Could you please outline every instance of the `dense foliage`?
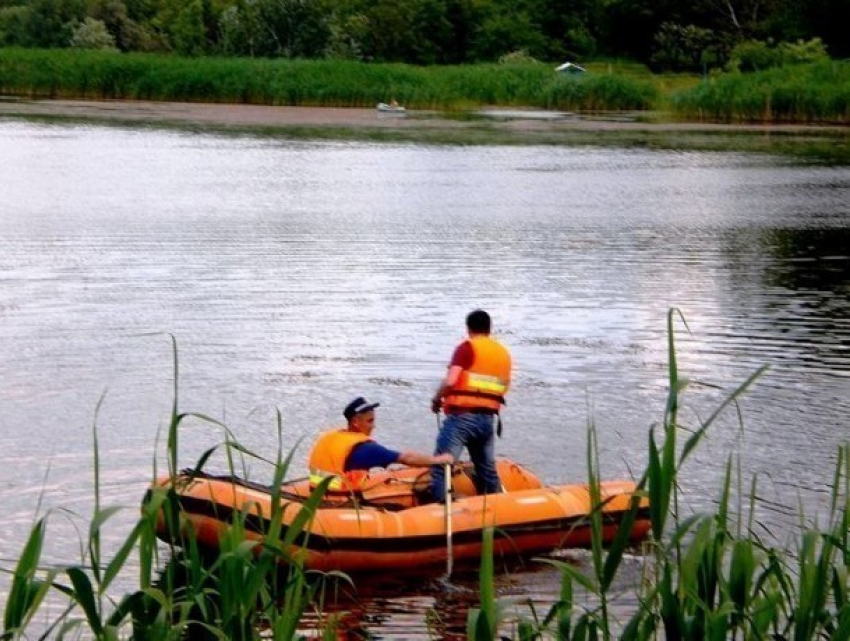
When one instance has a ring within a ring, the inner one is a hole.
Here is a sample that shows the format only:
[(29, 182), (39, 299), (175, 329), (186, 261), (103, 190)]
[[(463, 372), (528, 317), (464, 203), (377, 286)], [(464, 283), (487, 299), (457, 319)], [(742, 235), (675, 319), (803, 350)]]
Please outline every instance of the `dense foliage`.
[(698, 85), (674, 96), (672, 108), (680, 115), (688, 118), (724, 122), (780, 122), (813, 123), (825, 122), (844, 123), (850, 122), (850, 64), (829, 61), (798, 66), (775, 68), (753, 74), (729, 74)]
[(335, 58), (427, 64), (453, 64), (496, 60), (516, 50), (548, 62), (602, 56), (626, 56), (662, 69), (701, 69), (727, 64), (734, 49), (742, 43), (798, 42), (819, 38), (831, 57), (850, 56), (850, 41), (842, 31), (850, 21), (850, 0), (697, 0), (687, 3), (659, 0), (0, 0), (0, 46), (114, 48), (121, 51), (172, 52), (187, 55), (220, 55), (299, 58)]
[(517, 105), (566, 110), (650, 109), (659, 93), (647, 80), (609, 74), (593, 74), (572, 78), (555, 74), (549, 66), (541, 64), (504, 65), (488, 64), (421, 67), (401, 64), (366, 64), (354, 61), (241, 59), (205, 57), (200, 58), (134, 53), (119, 55), (114, 52), (7, 48), (0, 51), (0, 93), (37, 97), (101, 99), (105, 98), (244, 103), (307, 106), (374, 106), (376, 96), (393, 96), (411, 107), (453, 109), (473, 105)]

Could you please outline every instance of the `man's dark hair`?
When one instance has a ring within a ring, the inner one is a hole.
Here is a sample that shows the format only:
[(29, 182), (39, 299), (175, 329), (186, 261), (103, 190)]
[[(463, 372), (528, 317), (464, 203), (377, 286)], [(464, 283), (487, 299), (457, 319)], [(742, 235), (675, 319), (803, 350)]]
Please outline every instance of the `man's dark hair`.
[(489, 334), (491, 330), (491, 319), (488, 313), (482, 310), (477, 310), (470, 312), (466, 319), (466, 326), (469, 331), (475, 333)]

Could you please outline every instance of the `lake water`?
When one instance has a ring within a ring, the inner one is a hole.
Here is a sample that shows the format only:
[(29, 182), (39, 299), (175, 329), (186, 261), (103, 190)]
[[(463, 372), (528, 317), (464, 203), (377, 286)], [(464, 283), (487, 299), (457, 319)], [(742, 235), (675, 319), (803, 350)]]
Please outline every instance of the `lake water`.
[[(158, 431), (165, 427), (171, 407), (174, 365), (169, 333), (178, 344), (180, 408), (225, 421), (244, 445), (273, 457), (276, 444), (275, 409), (281, 411), (287, 448), (298, 446), (293, 475), (302, 475), (309, 443), (321, 429), (341, 422), (341, 408), (357, 394), (381, 402), (376, 436), (387, 445), (431, 450), (437, 428), (428, 402), (471, 308), (489, 309), (498, 334), (514, 353), (516, 372), (498, 452), (527, 464), (549, 483), (584, 481), (587, 424), (597, 426), (603, 477), (625, 477), (645, 463), (649, 427), (661, 421), (667, 390), (667, 310), (681, 309), (689, 329), (676, 322), (680, 373), (691, 380), (682, 417), (692, 427), (762, 364), (771, 367), (739, 404), (743, 427), (733, 410), (716, 423), (681, 475), (687, 512), (710, 507), (717, 497), (727, 457), (739, 454), (745, 481), (759, 473), (760, 523), (780, 538), (791, 533), (798, 504), (812, 517), (825, 506), (837, 451), (850, 431), (850, 170), (767, 156), (603, 148), (422, 146), (399, 144), (304, 142), (144, 130), (37, 124), (0, 120), (0, 382), (0, 568), (15, 562), (35, 516), (58, 507), (49, 520), (46, 559), (58, 563), (79, 559), (77, 533), (92, 507), (92, 425), (97, 422), (104, 504), (128, 506), (108, 526), (107, 545), (122, 540), (152, 473)], [(427, 613), (458, 619), (458, 602), (415, 583), (381, 592), (380, 581), (346, 609), (352, 625), (379, 639), (428, 633)], [(556, 590), (557, 576), (537, 568), (499, 579), (502, 593), (522, 598)], [(222, 437), (222, 430), (197, 419), (181, 433), (181, 464), (188, 466)], [(262, 478), (266, 468), (250, 463), (253, 475)], [(9, 587), (0, 575), (0, 598)]]

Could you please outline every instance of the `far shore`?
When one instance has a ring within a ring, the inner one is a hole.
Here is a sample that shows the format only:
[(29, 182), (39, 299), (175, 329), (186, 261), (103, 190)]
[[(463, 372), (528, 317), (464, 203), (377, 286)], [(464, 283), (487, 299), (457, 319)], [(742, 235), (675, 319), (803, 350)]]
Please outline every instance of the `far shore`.
[[(0, 96), (0, 116), (24, 116), (177, 123), (200, 125), (279, 127), (305, 126), (316, 127), (356, 127), (403, 130), (413, 128), (463, 128), (473, 121), (447, 118), (443, 112), (410, 110), (401, 114), (379, 112), (375, 109), (327, 107), (276, 106), (241, 104), (110, 100), (26, 99)], [(489, 107), (470, 114), (485, 116), (490, 124), (503, 128), (522, 130), (663, 131), (768, 132), (847, 131), (849, 127), (835, 126), (788, 124), (730, 124), (679, 122), (655, 122), (646, 120), (657, 116), (632, 112), (582, 115), (533, 109)]]
[[(264, 105), (108, 100), (30, 99), (0, 95), (0, 119), (13, 118), (133, 126), (156, 126), (183, 129), (270, 135), (303, 139), (353, 139), (441, 144), (538, 144), (644, 146), (663, 148), (736, 150), (826, 156), (834, 162), (847, 162), (850, 157), (850, 126), (786, 124), (726, 124), (664, 121), (658, 114), (640, 113), (573, 114), (507, 107), (494, 107), (463, 113), (409, 110), (403, 114), (388, 114), (362, 108), (270, 106)], [(832, 149), (820, 149), (826, 142)]]

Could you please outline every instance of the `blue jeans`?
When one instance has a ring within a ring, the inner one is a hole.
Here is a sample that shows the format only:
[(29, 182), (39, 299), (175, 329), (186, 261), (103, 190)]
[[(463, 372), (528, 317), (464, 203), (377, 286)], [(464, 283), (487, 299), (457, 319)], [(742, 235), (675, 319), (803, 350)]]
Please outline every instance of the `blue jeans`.
[[(450, 453), (458, 461), (464, 447), (468, 449), (475, 470), (477, 491), (482, 494), (499, 493), (501, 486), (495, 465), (494, 452), (494, 428), (496, 416), (484, 414), (463, 413), (459, 414), (448, 414), (444, 419), (437, 438), (435, 454)], [(445, 502), (445, 469), (442, 464), (431, 467), (431, 491), (436, 500)]]

